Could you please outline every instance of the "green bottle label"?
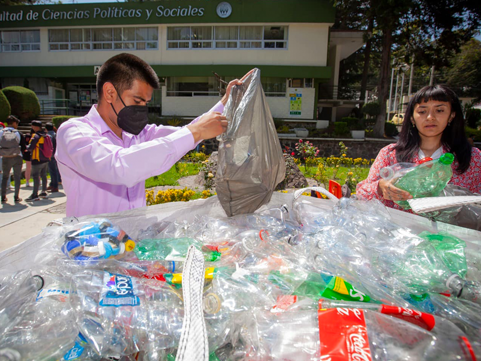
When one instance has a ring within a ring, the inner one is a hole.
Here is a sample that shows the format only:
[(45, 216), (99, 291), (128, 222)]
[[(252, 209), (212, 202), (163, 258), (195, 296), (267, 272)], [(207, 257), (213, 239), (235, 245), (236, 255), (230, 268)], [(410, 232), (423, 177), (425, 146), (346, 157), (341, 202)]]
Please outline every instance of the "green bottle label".
[(333, 277), (328, 284), (326, 289), (322, 292), (321, 296), (328, 299), (337, 300), (355, 301), (362, 302), (370, 302), (371, 298), (367, 295), (358, 290), (353, 286), (349, 283), (343, 279), (339, 277)]

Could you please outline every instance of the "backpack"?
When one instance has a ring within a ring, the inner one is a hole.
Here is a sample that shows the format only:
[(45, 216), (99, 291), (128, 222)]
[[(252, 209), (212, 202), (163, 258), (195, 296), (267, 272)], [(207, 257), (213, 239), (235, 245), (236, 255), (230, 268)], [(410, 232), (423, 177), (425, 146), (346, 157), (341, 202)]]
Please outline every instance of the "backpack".
[(45, 158), (50, 159), (53, 155), (54, 148), (53, 145), (51, 137), (48, 135), (44, 135), (46, 136), (41, 136), (44, 138), (44, 142), (42, 147), (39, 147), (42, 153)]
[(0, 139), (0, 156), (8, 156), (19, 155), (21, 152), (20, 146), (17, 137), (16, 130), (8, 129), (3, 129), (3, 133)]

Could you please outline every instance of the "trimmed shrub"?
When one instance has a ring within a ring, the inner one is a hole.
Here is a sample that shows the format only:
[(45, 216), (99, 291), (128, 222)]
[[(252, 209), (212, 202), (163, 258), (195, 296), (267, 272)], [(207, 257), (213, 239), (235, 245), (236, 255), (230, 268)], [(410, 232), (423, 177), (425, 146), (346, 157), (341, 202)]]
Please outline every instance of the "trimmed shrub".
[(476, 137), (476, 141), (480, 141), (481, 139), (481, 130), (473, 129), (475, 128), (465, 127), (465, 132), (467, 137), (474, 135)]
[(481, 109), (471, 108), (466, 111), (466, 117), (465, 121), (467, 126), (471, 128), (476, 128), (478, 122), (481, 121)]
[(40, 113), (40, 104), (38, 99), (36, 95), (33, 91), (23, 87), (17, 86), (11, 86), (5, 88), (2, 90), (9, 102), (11, 107), (11, 112), (21, 120), (31, 120), (37, 118)]
[(358, 118), (350, 117), (345, 117), (341, 119), (341, 122), (346, 122), (349, 129), (351, 129), (356, 126), (359, 122), (359, 120)]
[(56, 116), (52, 118), (52, 122), (54, 126), (58, 129), (62, 123), (63, 123), (69, 119), (74, 118), (76, 117), (71, 115), (66, 115), (64, 116)]
[(385, 135), (388, 136), (392, 137), (398, 135), (399, 133), (395, 124), (391, 122), (386, 122), (385, 125)]
[(349, 129), (346, 122), (335, 122), (334, 125), (334, 134), (337, 136), (345, 136), (349, 134)]
[(380, 114), (380, 106), (379, 102), (371, 102), (364, 104), (364, 106), (362, 107), (362, 111), (365, 115), (366, 114), (371, 117), (375, 117)]
[(11, 108), (10, 104), (8, 100), (1, 90), (0, 91), (0, 122), (4, 123), (9, 115), (11, 115)]

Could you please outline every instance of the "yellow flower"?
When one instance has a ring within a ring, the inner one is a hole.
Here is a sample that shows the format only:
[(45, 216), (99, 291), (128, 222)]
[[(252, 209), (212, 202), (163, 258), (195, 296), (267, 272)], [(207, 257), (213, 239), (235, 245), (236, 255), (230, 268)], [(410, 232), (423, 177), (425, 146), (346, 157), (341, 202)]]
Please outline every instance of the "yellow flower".
[(353, 175), (353, 172), (348, 172), (348, 175), (351, 176)]
[(342, 154), (343, 157), (346, 157), (346, 154)]
[(210, 171), (208, 174), (208, 178), (213, 178), (214, 176)]

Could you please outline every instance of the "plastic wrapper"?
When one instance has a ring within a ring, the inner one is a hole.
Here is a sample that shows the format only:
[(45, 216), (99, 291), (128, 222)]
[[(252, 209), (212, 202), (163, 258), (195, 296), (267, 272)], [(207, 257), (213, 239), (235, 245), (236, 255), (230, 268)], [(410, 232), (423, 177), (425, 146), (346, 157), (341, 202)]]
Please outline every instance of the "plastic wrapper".
[(61, 243), (61, 251), (68, 257), (80, 261), (105, 259), (113, 257), (123, 258), (129, 252), (134, 251), (135, 243), (125, 232), (105, 219), (97, 219), (90, 222), (80, 223), (73, 226), (66, 226), (62, 232)]
[(244, 80), (242, 85), (233, 88), (223, 113), (229, 121), (227, 131), (218, 137), (219, 143), (219, 157), (216, 178), (216, 191), (221, 204), (228, 216), (251, 213), (270, 201), (272, 194), (276, 187), (285, 177), (285, 163), (274, 123), (262, 88), (260, 70), (256, 69)]

